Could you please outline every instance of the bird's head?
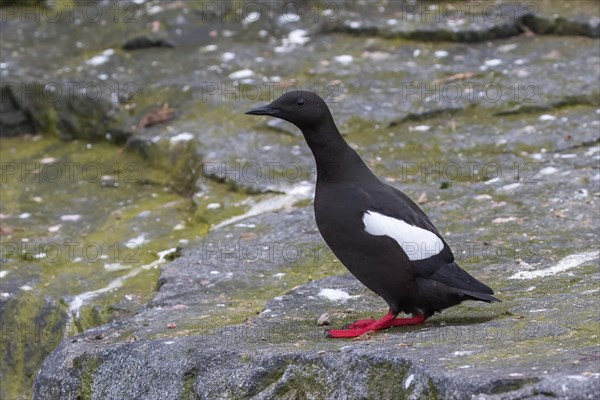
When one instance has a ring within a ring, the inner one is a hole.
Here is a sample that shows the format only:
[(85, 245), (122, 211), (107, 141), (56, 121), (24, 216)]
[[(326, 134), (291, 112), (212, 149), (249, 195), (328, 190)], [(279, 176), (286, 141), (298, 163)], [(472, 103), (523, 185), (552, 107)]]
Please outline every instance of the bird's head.
[(246, 114), (253, 115), (266, 115), (279, 118), (287, 121), (295, 125), (303, 131), (313, 128), (319, 125), (327, 123), (331, 118), (330, 112), (324, 100), (314, 93), (307, 91), (290, 91), (275, 100), (267, 105), (254, 108), (246, 112)]

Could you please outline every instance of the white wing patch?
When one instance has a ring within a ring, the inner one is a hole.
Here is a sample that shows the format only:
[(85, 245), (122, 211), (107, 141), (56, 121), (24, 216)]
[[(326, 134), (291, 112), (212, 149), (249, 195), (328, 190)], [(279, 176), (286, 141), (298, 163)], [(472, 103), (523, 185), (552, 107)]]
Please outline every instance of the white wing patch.
[(384, 215), (374, 211), (366, 211), (363, 216), (363, 222), (367, 233), (378, 236), (387, 236), (395, 240), (401, 247), (411, 261), (423, 260), (438, 254), (443, 250), (444, 245), (441, 239), (436, 235), (429, 231), (409, 224), (401, 220)]

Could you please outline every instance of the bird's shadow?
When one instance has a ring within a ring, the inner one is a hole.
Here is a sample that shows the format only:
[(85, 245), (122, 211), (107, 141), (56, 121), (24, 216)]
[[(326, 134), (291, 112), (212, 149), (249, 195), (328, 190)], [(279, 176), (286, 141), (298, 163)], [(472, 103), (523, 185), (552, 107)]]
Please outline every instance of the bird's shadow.
[(440, 315), (431, 317), (426, 323), (430, 326), (454, 326), (473, 325), (485, 323), (495, 320), (500, 319), (505, 313), (499, 313), (497, 314), (478, 315), (470, 316), (446, 316)]

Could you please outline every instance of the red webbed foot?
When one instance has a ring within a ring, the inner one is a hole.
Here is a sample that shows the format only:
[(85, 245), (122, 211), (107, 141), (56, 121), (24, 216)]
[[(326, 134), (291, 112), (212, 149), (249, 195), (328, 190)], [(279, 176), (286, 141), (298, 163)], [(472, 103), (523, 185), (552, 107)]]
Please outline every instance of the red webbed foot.
[(375, 322), (376, 322), (376, 320), (372, 318), (368, 319), (358, 320), (350, 324), (348, 324), (344, 325), (342, 329), (344, 330), (353, 329), (357, 329), (364, 328), (370, 325)]
[(416, 314), (418, 315), (415, 315), (411, 318), (396, 318), (392, 321), (392, 325), (390, 325), (396, 327), (399, 326), (404, 326), (417, 325), (423, 323), (426, 319), (426, 317), (422, 315)]
[(379, 320), (375, 320), (369, 319), (356, 321), (356, 322), (347, 326), (346, 329), (325, 331), (328, 338), (350, 338), (357, 337), (369, 332), (373, 332), (389, 328), (395, 326), (405, 326), (414, 325), (422, 323), (427, 319), (422, 315), (416, 315), (411, 318), (396, 318), (396, 315), (389, 311), (384, 317)]

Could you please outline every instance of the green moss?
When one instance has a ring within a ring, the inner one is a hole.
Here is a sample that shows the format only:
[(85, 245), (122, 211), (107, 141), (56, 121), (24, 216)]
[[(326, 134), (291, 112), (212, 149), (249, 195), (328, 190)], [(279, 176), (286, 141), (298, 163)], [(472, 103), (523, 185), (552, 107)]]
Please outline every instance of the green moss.
[(83, 400), (92, 400), (93, 391), (94, 375), (97, 369), (101, 366), (102, 362), (99, 356), (97, 355), (84, 354), (75, 358), (73, 361), (73, 367), (79, 378), (78, 399)]
[[(151, 335), (150, 338), (156, 338), (191, 335), (204, 334), (212, 332), (216, 329), (245, 322), (249, 318), (255, 316), (263, 310), (267, 302), (276, 297), (284, 294), (294, 287), (330, 276), (340, 275), (348, 272), (329, 250), (321, 246), (314, 247), (314, 243), (303, 247), (306, 251), (307, 258), (293, 265), (283, 267), (279, 272), (285, 273), (281, 279), (271, 281), (268, 285), (259, 277), (250, 278), (261, 282), (249, 282), (247, 287), (240, 287), (238, 282), (235, 287), (223, 287), (223, 301), (227, 307), (227, 313), (223, 313), (219, 310), (205, 311), (205, 315), (195, 320), (188, 320), (178, 325), (178, 329), (174, 331), (162, 332)], [(314, 322), (299, 315), (299, 320), (294, 322), (298, 329), (304, 324), (307, 330), (314, 328)], [(285, 331), (276, 337), (278, 342), (284, 342), (288, 339), (292, 339), (296, 333)], [(286, 336), (289, 332), (290, 336)]]
[(273, 366), (266, 371), (268, 372), (261, 376), (255, 383), (252, 388), (246, 395), (249, 397), (255, 396), (259, 394), (269, 387), (279, 382), (287, 369), (292, 362), (292, 359), (285, 359), (280, 362), (278, 366)]
[(63, 326), (65, 315), (63, 308), (49, 300), (44, 298), (41, 291), (35, 289), (24, 293), (18, 298), (10, 297), (3, 306), (2, 319), (2, 327), (3, 337), (0, 343), (0, 354), (2, 354), (1, 373), (3, 377), (3, 382), (0, 392), (0, 398), (14, 398), (23, 393), (23, 387), (30, 387), (34, 376), (39, 366), (47, 354), (62, 340), (64, 331)]
[(385, 398), (404, 399), (408, 398), (409, 394), (403, 387), (404, 382), (408, 375), (408, 368), (405, 366), (399, 366), (387, 361), (375, 364), (371, 363), (368, 369), (367, 389), (369, 398)]
[(310, 199), (305, 199), (295, 202), (293, 205), (293, 207), (298, 208), (303, 208), (308, 206), (312, 204), (314, 200)]
[(193, 370), (186, 371), (183, 378), (183, 384), (181, 400), (196, 400), (200, 398), (196, 393), (193, 386), (198, 376), (198, 371), (195, 369), (191, 369)]
[[(51, 136), (26, 136), (12, 139), (2, 138), (0, 154), (4, 167), (12, 162), (17, 168), (16, 174), (5, 174), (8, 170), (2, 170), (0, 213), (7, 215), (32, 214), (31, 218), (19, 220), (19, 227), (9, 236), (3, 236), (3, 256), (11, 260), (6, 265), (10, 278), (21, 279), (35, 288), (9, 301), (3, 314), (2, 324), (24, 323), (31, 327), (34, 316), (56, 319), (56, 329), (61, 329), (66, 319), (67, 302), (50, 299), (69, 299), (75, 295), (104, 288), (112, 282), (134, 271), (138, 271), (113, 290), (100, 293), (81, 309), (79, 314), (65, 330), (70, 335), (133, 314), (154, 295), (160, 269), (146, 267), (157, 260), (157, 252), (180, 246), (182, 239), (193, 241), (207, 234), (209, 223), (217, 223), (235, 213), (217, 215), (205, 222), (199, 221), (197, 208), (190, 199), (182, 197), (174, 191), (169, 170), (154, 167), (140, 156), (103, 143), (95, 143), (90, 151), (87, 142), (60, 142)], [(44, 357), (59, 343), (60, 339), (39, 341), (22, 340), (16, 333), (1, 344), (3, 356), (2, 374), (10, 378), (2, 388), (2, 397), (11, 398), (20, 393), (29, 393), (35, 373)], [(63, 176), (53, 182), (43, 171), (45, 164), (63, 167)], [(80, 214), (83, 221), (61, 222), (61, 215)], [(207, 182), (209, 189), (217, 185), (216, 196), (227, 191), (223, 186)], [(6, 242), (18, 244), (16, 252), (7, 252)], [(76, 163), (71, 177), (64, 167), (67, 163)], [(141, 242), (131, 248), (124, 245), (137, 237)], [(90, 252), (86, 257), (83, 248), (99, 249), (101, 253)], [(60, 225), (58, 232), (49, 232), (48, 227)], [(231, 201), (236, 202), (243, 196), (234, 194)], [(89, 175), (85, 175), (85, 166), (91, 166)], [(43, 159), (53, 159), (48, 164), (41, 163)], [(106, 269), (106, 265), (114, 266), (115, 270)], [(185, 171), (183, 167), (176, 169), (177, 173)], [(100, 176), (90, 173), (99, 170)], [(53, 250), (46, 254), (43, 248)]]
[(142, 156), (148, 165), (159, 171), (168, 171), (169, 181), (169, 186), (174, 192), (186, 197), (191, 196), (197, 189), (196, 185), (198, 180), (202, 174), (202, 160), (195, 141), (190, 141), (173, 144), (166, 140), (157, 143), (151, 142), (144, 142), (144, 147), (136, 146), (131, 147)]
[[(220, 222), (244, 213), (249, 210), (251, 204), (248, 200), (248, 194), (230, 190), (227, 184), (213, 184), (211, 191), (200, 197), (194, 197), (195, 206), (194, 217), (196, 223), (205, 225), (207, 228), (206, 234), (210, 226), (218, 224)], [(252, 196), (252, 201), (259, 201), (267, 197), (265, 195)], [(209, 204), (219, 204), (218, 208), (209, 208)]]
[[(226, 323), (231, 324), (241, 322), (251, 316), (255, 315), (262, 310), (268, 301), (289, 291), (290, 289), (308, 282), (321, 279), (330, 276), (340, 275), (348, 271), (338, 262), (327, 261), (323, 263), (315, 263), (311, 262), (284, 268), (280, 271), (285, 274), (278, 283), (265, 286), (247, 292), (243, 291), (237, 293), (231, 298), (230, 307), (239, 314), (237, 315), (231, 315)], [(332, 260), (334, 256), (329, 253), (323, 257), (329, 257), (328, 260)]]
[[(367, 163), (378, 175), (395, 177), (405, 183), (416, 181), (425, 176), (432, 180), (436, 174), (436, 170), (444, 167), (444, 162), (448, 162), (448, 152), (444, 150), (441, 139), (430, 136), (425, 142), (421, 132), (414, 132), (409, 129), (413, 123), (409, 122), (402, 123), (394, 128), (389, 128), (377, 121), (367, 120), (354, 116), (343, 126), (342, 130), (347, 133), (346, 139), (354, 145), (358, 146), (358, 150), (365, 159)], [(368, 154), (376, 154), (384, 160), (369, 158)], [(400, 134), (395, 132), (402, 132), (402, 142), (397, 141)], [(406, 160), (405, 163), (397, 164), (401, 161), (391, 160)], [(460, 176), (459, 181), (468, 178)], [(417, 153), (420, 158), (415, 159)]]
[[(37, 6), (41, 9), (45, 4), (45, 0), (0, 0), (0, 7), (6, 7), (17, 6), (17, 5), (21, 7), (24, 6), (32, 7)], [(12, 13), (6, 13), (9, 17)]]
[(429, 399), (433, 400), (441, 397), (438, 393), (438, 392), (432, 380), (433, 379), (428, 379), (429, 397)]
[(60, 136), (58, 126), (58, 115), (57, 111), (52, 104), (46, 103), (44, 109), (38, 109), (41, 113), (38, 120), (41, 122), (40, 131), (50, 135), (54, 137), (59, 138)]
[(512, 322), (513, 317), (507, 316), (500, 318), (491, 331), (492, 335), (486, 342), (485, 351), (463, 357), (448, 364), (448, 368), (455, 368), (461, 365), (470, 364), (470, 365), (493, 364), (498, 367), (512, 365), (514, 359), (518, 359), (521, 365), (542, 363), (547, 364), (550, 359), (560, 359), (564, 357), (566, 349), (577, 349), (581, 352), (585, 352), (585, 349), (595, 349), (600, 343), (600, 338), (597, 334), (600, 330), (600, 323), (596, 320), (589, 321), (590, 309), (578, 308), (578, 312), (570, 311), (568, 323), (564, 327), (564, 333), (554, 333), (544, 334), (544, 327), (556, 326), (560, 319), (560, 315), (547, 316), (543, 314), (537, 314), (518, 323)]
[[(285, 382), (285, 384), (276, 386), (273, 395), (276, 398), (291, 399), (305, 398), (318, 399), (327, 399), (332, 390), (331, 386), (322, 378), (323, 374), (323, 367), (320, 360), (315, 360), (314, 362), (301, 365), (296, 371), (296, 373)], [(273, 375), (271, 379), (276, 378)]]

